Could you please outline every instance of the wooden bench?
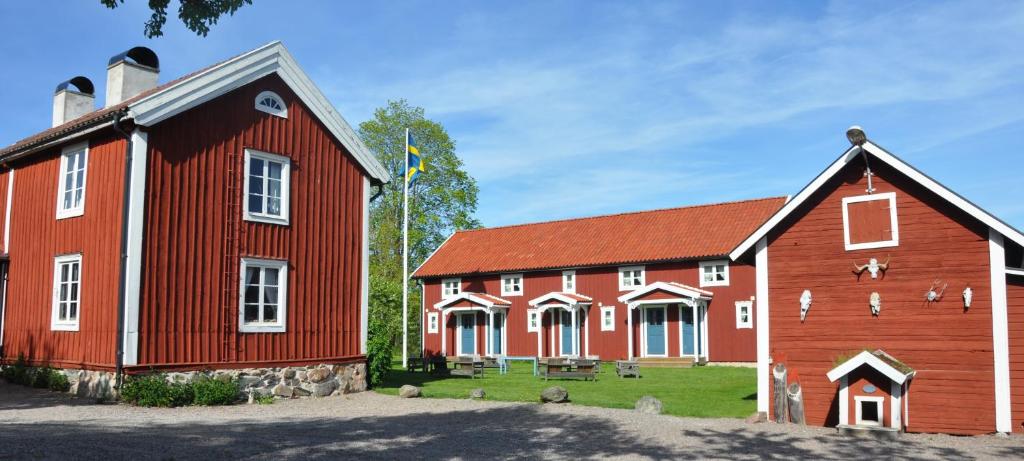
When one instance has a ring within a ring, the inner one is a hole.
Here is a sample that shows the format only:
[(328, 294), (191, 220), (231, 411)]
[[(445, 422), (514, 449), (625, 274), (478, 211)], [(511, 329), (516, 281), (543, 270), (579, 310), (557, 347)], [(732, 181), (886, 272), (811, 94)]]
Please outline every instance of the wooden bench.
[(428, 362), (421, 357), (409, 357), (407, 363), (407, 372), (414, 372), (418, 369), (421, 369), (425, 374), (427, 371), (427, 366)]
[(484, 373), (484, 362), (481, 360), (475, 360), (471, 358), (461, 358), (453, 362), (453, 367), (450, 372), (451, 375), (456, 376), (467, 376), (473, 379), (478, 376), (483, 377)]
[(546, 382), (551, 378), (579, 378), (596, 380), (596, 366), (594, 360), (584, 360), (568, 361), (557, 359), (550, 359), (547, 363), (542, 364), (543, 369), (542, 372)]
[(434, 355), (429, 358), (425, 370), (432, 374), (439, 375), (448, 375), (450, 372), (447, 362), (447, 358), (442, 355)]
[(621, 361), (616, 361), (616, 374), (621, 378), (628, 376), (634, 376), (637, 380), (640, 376), (639, 363), (635, 361), (623, 361), (619, 360)]

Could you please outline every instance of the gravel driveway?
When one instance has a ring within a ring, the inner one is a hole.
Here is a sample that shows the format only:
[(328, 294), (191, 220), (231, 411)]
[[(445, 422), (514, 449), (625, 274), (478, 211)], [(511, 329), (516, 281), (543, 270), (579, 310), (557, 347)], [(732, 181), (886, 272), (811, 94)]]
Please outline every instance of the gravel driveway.
[(963, 458), (1015, 459), (1024, 454), (1024, 437), (959, 437), (911, 434), (895, 442), (868, 441), (843, 437), (828, 429), (744, 423), (738, 420), (685, 418), (643, 415), (630, 411), (583, 407), (435, 399), (401, 399), (371, 392), (316, 400), (279, 401), (272, 405), (151, 409), (91, 404), (53, 393), (0, 383), (0, 459), (254, 459), (317, 458), (397, 459), (608, 458), (665, 459), (709, 458), (730, 459), (845, 459), (898, 458), (954, 459)]

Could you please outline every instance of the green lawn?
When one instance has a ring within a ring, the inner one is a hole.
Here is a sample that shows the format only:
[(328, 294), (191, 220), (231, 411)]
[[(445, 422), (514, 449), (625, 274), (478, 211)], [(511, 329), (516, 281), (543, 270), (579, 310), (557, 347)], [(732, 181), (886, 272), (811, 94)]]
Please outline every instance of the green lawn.
[(500, 375), (497, 369), (487, 369), (483, 378), (472, 379), (465, 377), (435, 377), (421, 372), (409, 373), (396, 364), (386, 382), (375, 389), (379, 393), (397, 395), (399, 386), (410, 384), (421, 387), (423, 398), (468, 398), (470, 390), (479, 387), (485, 390), (487, 400), (538, 402), (541, 390), (548, 386), (558, 385), (567, 389), (572, 404), (616, 408), (633, 408), (636, 400), (645, 395), (655, 396), (663, 403), (665, 413), (678, 416), (743, 418), (756, 412), (756, 371), (750, 368), (716, 367), (697, 367), (685, 369), (642, 368), (640, 379), (616, 377), (613, 364), (604, 364), (597, 381), (555, 380), (546, 381), (532, 375), (532, 365), (525, 363), (512, 363), (509, 375)]

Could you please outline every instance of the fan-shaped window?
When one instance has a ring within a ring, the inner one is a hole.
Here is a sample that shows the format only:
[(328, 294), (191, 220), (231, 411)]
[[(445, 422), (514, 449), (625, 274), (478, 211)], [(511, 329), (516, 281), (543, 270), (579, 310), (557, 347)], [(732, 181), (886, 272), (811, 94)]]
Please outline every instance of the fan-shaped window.
[(255, 102), (255, 109), (283, 118), (287, 118), (287, 109), (282, 99), (276, 93), (269, 91), (264, 91), (257, 96)]

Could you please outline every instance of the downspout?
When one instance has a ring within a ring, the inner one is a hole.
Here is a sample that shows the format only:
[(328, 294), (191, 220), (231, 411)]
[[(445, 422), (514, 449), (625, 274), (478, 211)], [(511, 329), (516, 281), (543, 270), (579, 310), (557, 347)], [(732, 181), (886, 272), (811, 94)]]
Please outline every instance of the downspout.
[(115, 131), (125, 138), (126, 142), (123, 192), (121, 236), (119, 268), (119, 280), (117, 314), (117, 327), (115, 373), (115, 388), (120, 389), (122, 382), (124, 363), (124, 343), (126, 288), (127, 268), (128, 224), (129, 203), (131, 182), (130, 174), (132, 163), (132, 152), (133, 148), (131, 134), (125, 131), (121, 126), (121, 119), (127, 111), (122, 110), (114, 113), (112, 117), (112, 126)]
[(383, 183), (378, 182), (375, 184), (373, 183), (377, 181), (371, 181), (371, 186), (377, 186), (377, 190), (375, 194), (370, 197), (369, 202), (372, 203), (383, 194), (384, 190), (383, 187)]

